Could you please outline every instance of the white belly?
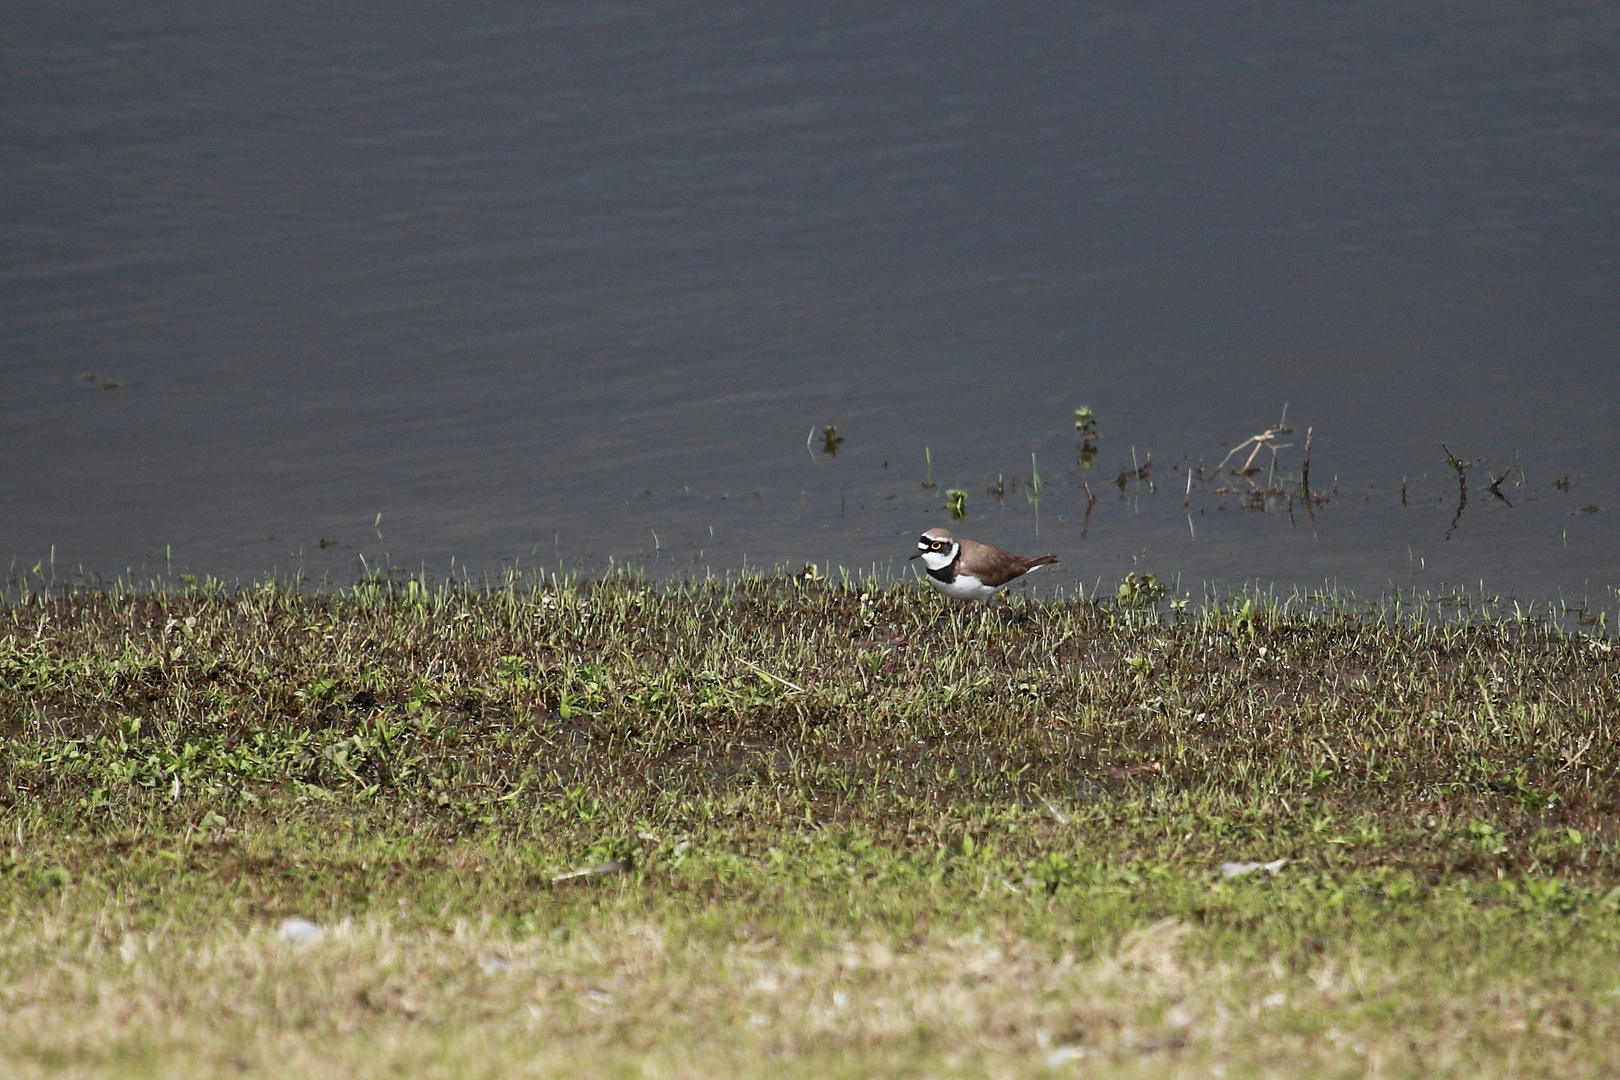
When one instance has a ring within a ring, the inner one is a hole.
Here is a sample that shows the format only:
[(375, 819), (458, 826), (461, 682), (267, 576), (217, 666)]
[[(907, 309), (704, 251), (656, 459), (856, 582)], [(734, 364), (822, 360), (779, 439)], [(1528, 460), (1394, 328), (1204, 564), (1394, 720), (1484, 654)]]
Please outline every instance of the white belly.
[(998, 590), (981, 582), (978, 578), (959, 572), (953, 582), (944, 582), (930, 576), (927, 580), (939, 591), (950, 598), (988, 602)]

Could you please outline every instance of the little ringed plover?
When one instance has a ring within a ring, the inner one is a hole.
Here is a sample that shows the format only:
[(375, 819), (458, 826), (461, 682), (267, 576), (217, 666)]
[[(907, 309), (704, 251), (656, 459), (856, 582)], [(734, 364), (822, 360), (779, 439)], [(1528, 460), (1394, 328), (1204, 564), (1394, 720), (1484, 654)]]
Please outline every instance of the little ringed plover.
[(1002, 588), (1034, 569), (1058, 562), (1057, 558), (1051, 554), (1030, 558), (1020, 557), (995, 547), (967, 539), (956, 539), (946, 529), (934, 528), (922, 533), (917, 542), (917, 552), (909, 558), (923, 558), (931, 586), (947, 596), (958, 599), (979, 600), (987, 604)]

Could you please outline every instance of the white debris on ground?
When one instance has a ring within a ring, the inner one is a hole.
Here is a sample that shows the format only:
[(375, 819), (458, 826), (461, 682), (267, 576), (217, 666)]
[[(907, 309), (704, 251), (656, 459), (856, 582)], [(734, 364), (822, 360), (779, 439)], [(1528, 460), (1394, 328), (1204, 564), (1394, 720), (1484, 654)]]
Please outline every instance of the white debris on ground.
[(289, 918), (282, 923), (276, 932), (278, 940), (294, 944), (307, 944), (319, 940), (324, 934), (323, 928), (308, 920), (300, 918)]
[(1246, 875), (1262, 870), (1274, 875), (1291, 860), (1284, 858), (1280, 858), (1269, 862), (1231, 862), (1220, 864), (1218, 870), (1224, 878), (1232, 878)]

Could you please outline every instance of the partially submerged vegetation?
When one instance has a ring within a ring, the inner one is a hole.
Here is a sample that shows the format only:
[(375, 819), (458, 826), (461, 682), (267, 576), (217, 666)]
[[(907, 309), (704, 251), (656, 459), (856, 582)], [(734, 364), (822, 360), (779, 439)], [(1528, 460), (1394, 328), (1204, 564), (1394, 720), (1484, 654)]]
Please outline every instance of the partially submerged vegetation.
[(1432, 620), (1314, 600), (1238, 599), (1197, 612), (1091, 601), (1020, 602), (986, 616), (908, 584), (834, 583), (808, 575), (666, 589), (631, 578), (474, 591), (367, 582), (334, 597), (273, 586), (23, 600), (0, 609), (0, 1065), (6, 1075), (692, 1075), (1301, 1075), (1613, 1075), (1620, 1062), (1620, 850), (1615, 823), (1619, 660), (1608, 641), (1521, 620)]

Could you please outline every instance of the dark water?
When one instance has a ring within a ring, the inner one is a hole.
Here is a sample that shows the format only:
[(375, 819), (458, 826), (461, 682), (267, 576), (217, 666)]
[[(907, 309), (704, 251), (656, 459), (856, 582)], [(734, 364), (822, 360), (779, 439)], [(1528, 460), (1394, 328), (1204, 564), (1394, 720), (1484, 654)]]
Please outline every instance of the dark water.
[[(1529, 598), (1612, 602), (1620, 561), (1620, 7), (1491, 1), (1460, 3), (702, 5), (10, 3), (0, 38), (0, 559), (98, 575), (307, 573), (347, 581), (367, 563), (477, 573), (513, 563), (594, 568), (625, 559), (660, 574), (812, 562), (899, 569), (917, 530), (944, 523), (943, 491), (969, 493), (961, 533), (1065, 560), (1050, 582), (1110, 586), (1133, 569), (1184, 582), (1335, 583), (1364, 592), (1447, 583)], [(1285, 405), (1294, 432), (1280, 462), (1296, 488), (1307, 426), (1320, 508), (1241, 509), (1250, 479), (1185, 479), (1279, 418)], [(1102, 432), (1094, 465), (1081, 473), (1071, 413), (1093, 407)], [(1457, 477), (1441, 444), (1473, 467), (1460, 520)], [(845, 438), (834, 458), (805, 436), (829, 424)], [(1151, 487), (1114, 479), (1151, 454)], [(1032, 453), (1043, 482), (1038, 521), (1027, 495)]]

